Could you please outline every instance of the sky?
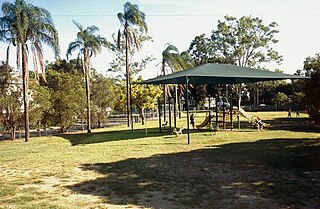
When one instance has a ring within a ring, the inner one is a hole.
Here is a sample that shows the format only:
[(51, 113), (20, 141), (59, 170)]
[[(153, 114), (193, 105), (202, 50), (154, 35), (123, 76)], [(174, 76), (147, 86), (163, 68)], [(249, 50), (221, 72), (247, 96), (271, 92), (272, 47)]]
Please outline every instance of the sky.
[[(277, 22), (279, 32), (276, 37), (279, 41), (273, 48), (283, 55), (284, 61), (280, 66), (271, 63), (265, 66), (270, 70), (279, 69), (288, 74), (293, 74), (297, 70), (303, 68), (303, 63), (306, 58), (320, 52), (320, 0), (314, 0), (222, 0), (132, 0), (130, 2), (138, 5), (140, 10), (146, 14), (146, 21), (149, 29), (148, 34), (153, 38), (153, 42), (144, 45), (138, 56), (143, 57), (147, 55), (152, 55), (156, 58), (141, 74), (145, 79), (156, 77), (160, 70), (161, 54), (167, 43), (175, 45), (180, 52), (188, 49), (191, 42), (197, 35), (205, 34), (210, 37), (211, 31), (215, 29), (219, 20), (223, 20), (226, 15), (234, 16), (238, 18), (245, 16), (259, 17), (266, 25), (272, 22)], [(87, 26), (96, 25), (100, 30), (100, 34), (111, 41), (112, 34), (118, 31), (120, 24), (117, 18), (117, 13), (123, 12), (123, 6), (126, 1), (116, 0), (26, 0), (26, 2), (46, 9), (50, 12), (52, 16), (59, 34), (59, 39), (61, 51), (61, 58), (66, 58), (65, 53), (70, 42), (74, 41), (76, 37), (77, 29), (71, 20), (74, 20), (86, 27)], [(107, 71), (110, 63), (114, 58), (114, 55), (106, 49), (103, 49), (102, 53), (92, 58), (92, 66), (99, 72), (105, 75), (111, 74)], [(54, 61), (54, 57), (53, 53), (50, 49), (44, 48), (44, 59), (50, 61)], [(0, 42), (0, 60), (5, 60), (6, 44)], [(15, 55), (12, 49), (10, 66), (15, 66), (14, 61)], [(1, 5), (5, 0), (0, 0)]]

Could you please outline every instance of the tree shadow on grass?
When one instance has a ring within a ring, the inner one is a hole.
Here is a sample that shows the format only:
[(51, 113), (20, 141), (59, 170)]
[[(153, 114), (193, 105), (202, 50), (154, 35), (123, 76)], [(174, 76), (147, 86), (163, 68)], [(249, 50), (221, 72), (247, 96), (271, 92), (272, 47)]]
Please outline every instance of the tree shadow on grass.
[(272, 130), (285, 130), (299, 132), (309, 132), (320, 133), (320, 127), (318, 126), (310, 126), (310, 122), (308, 118), (277, 118), (274, 120), (268, 122), (272, 124)]
[(204, 149), (181, 153), (156, 155), (151, 157), (138, 159), (134, 158), (112, 163), (83, 164), (81, 169), (95, 171), (105, 176), (68, 187), (73, 191), (85, 194), (100, 196), (109, 204), (133, 204), (145, 207), (160, 208), (320, 208), (320, 139), (270, 139), (249, 143), (235, 143), (208, 147)]
[[(318, 126), (310, 126), (310, 124), (308, 118), (277, 118), (273, 120), (263, 120), (263, 122), (270, 124), (271, 124), (271, 127), (266, 129), (275, 130), (284, 130), (296, 132), (303, 132), (316, 133), (320, 133), (320, 127)], [(247, 121), (242, 121), (241, 124), (241, 129), (257, 129), (257, 127), (252, 125)], [(237, 124), (235, 121), (234, 125), (237, 129)]]
[(72, 133), (62, 134), (61, 137), (62, 137), (69, 141), (74, 146), (79, 145), (90, 144), (108, 142), (114, 141), (129, 140), (143, 138), (154, 136), (159, 136), (168, 135), (168, 131), (166, 130), (161, 133), (160, 133), (158, 128), (149, 128), (146, 133), (146, 129), (136, 129), (132, 132), (131, 130), (106, 131), (93, 133)]

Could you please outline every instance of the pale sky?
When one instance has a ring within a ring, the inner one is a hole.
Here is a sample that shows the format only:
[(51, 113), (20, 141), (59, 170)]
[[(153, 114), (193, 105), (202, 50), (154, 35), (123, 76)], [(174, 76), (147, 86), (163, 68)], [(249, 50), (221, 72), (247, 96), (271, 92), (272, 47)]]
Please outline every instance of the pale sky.
[[(181, 51), (187, 50), (194, 37), (204, 33), (209, 37), (212, 30), (216, 28), (218, 20), (223, 20), (225, 15), (229, 15), (238, 17), (245, 16), (260, 17), (266, 25), (274, 21), (278, 23), (279, 34), (277, 36), (279, 42), (274, 47), (284, 58), (283, 64), (279, 66), (273, 65), (266, 65), (267, 68), (271, 70), (278, 68), (282, 70), (286, 73), (292, 74), (298, 69), (302, 69), (305, 58), (320, 53), (320, 0), (246, 0), (172, 0), (135, 0), (131, 3), (138, 4), (141, 11), (145, 12), (149, 31), (149, 35), (153, 37), (154, 42), (145, 45), (139, 56), (149, 55), (153, 55), (157, 60), (151, 63), (146, 70), (141, 73), (144, 78), (149, 78), (156, 77), (161, 66), (157, 66), (161, 61), (161, 53), (165, 48), (165, 44), (168, 43), (175, 45)], [(75, 20), (84, 26), (94, 25), (100, 28), (100, 33), (110, 41), (112, 33), (116, 33), (120, 25), (116, 15), (119, 12), (123, 12), (123, 4), (127, 1), (119, 0), (26, 0), (28, 3), (45, 8), (50, 12), (53, 18), (57, 29), (59, 33), (61, 52), (61, 58), (65, 58), (65, 54), (68, 44), (76, 38), (77, 29), (71, 20)], [(106, 48), (103, 53), (92, 58), (93, 67), (99, 72), (106, 74), (109, 64), (114, 57)], [(6, 44), (0, 43), (0, 60), (5, 60)], [(49, 50), (45, 49), (45, 60), (53, 61), (53, 53)], [(13, 47), (10, 65), (15, 66), (14, 61), (15, 57)], [(1, 6), (4, 1), (0, 0)]]

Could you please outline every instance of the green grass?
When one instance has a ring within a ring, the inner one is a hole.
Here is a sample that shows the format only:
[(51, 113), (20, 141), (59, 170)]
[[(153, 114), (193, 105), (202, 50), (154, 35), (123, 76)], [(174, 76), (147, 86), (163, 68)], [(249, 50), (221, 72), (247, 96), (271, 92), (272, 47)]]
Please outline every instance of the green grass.
[[(204, 130), (191, 130), (191, 144), (188, 146), (186, 131), (178, 137), (169, 133), (168, 128), (159, 133), (156, 121), (147, 121), (148, 135), (144, 126), (136, 125), (133, 133), (125, 126), (94, 130), (92, 134), (78, 133), (71, 133), (63, 135), (33, 138), (27, 143), (20, 141), (6, 141), (0, 143), (0, 208), (50, 208), (54, 209), (73, 208), (225, 208), (320, 208), (320, 180), (320, 150), (319, 127), (309, 127), (304, 113), (300, 118), (288, 119), (286, 112), (256, 112), (255, 114), (272, 125), (270, 130), (258, 131), (242, 118), (241, 130), (212, 133)], [(204, 120), (204, 114), (196, 114), (196, 125)], [(185, 117), (177, 122), (179, 127), (186, 127)]]

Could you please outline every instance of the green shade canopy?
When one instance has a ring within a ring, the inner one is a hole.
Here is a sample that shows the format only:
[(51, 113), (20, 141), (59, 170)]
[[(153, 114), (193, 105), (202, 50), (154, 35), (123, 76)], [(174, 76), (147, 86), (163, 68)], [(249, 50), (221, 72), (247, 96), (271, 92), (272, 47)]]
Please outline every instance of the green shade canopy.
[(291, 79), (299, 79), (306, 78), (299, 76), (286, 74), (264, 70), (260, 70), (252, 68), (236, 66), (237, 65), (221, 64), (217, 64), (209, 63), (203, 65), (188, 69), (177, 72), (163, 76), (151, 79), (146, 80), (139, 83), (140, 84), (186, 84), (188, 79), (188, 84), (229, 84), (252, 83), (262, 81), (278, 80)]

